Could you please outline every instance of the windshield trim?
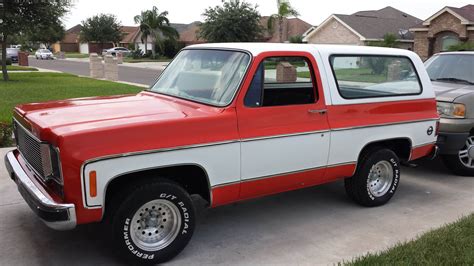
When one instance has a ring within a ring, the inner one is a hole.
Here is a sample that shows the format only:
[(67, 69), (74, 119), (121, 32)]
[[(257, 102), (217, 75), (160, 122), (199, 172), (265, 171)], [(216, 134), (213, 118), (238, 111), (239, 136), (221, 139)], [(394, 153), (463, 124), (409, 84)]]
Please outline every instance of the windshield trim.
[(223, 108), (230, 106), (235, 100), (237, 94), (242, 88), (243, 84), (247, 77), (250, 69), (251, 64), (252, 64), (254, 59), (250, 51), (242, 49), (230, 48), (225, 48), (203, 47), (198, 47), (192, 48), (184, 48), (181, 50), (179, 52), (168, 65), (172, 63), (177, 57), (177, 55), (184, 51), (189, 50), (208, 50), (221, 51), (240, 52), (248, 55), (250, 59), (246, 67), (245, 72), (232, 96), (231, 100), (226, 104), (220, 105), (207, 102), (200, 101), (179, 96), (161, 92), (153, 91), (152, 89), (161, 77), (167, 68), (165, 68), (155, 80), (151, 86), (147, 89), (145, 91), (168, 96), (205, 105), (214, 107)]

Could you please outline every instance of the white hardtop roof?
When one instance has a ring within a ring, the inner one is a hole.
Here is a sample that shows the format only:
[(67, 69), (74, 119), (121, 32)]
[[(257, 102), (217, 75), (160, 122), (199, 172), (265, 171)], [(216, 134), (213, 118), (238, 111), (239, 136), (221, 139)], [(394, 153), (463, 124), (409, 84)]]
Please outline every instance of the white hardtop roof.
[(195, 49), (199, 48), (228, 49), (235, 49), (248, 51), (254, 56), (256, 56), (263, 52), (282, 51), (297, 51), (313, 53), (321, 53), (322, 55), (339, 54), (364, 54), (387, 55), (410, 56), (416, 55), (414, 53), (408, 50), (400, 49), (365, 46), (335, 45), (304, 44), (280, 43), (206, 43), (204, 44), (200, 44), (188, 46), (187, 48)]

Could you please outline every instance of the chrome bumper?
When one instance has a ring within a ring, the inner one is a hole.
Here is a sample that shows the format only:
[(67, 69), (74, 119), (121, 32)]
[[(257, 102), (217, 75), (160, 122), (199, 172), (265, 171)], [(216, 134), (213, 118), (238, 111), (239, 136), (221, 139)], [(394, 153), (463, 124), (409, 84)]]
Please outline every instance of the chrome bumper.
[(14, 151), (10, 151), (5, 157), (5, 164), (10, 177), (14, 180), (18, 187), (20, 193), (30, 207), (41, 219), (49, 227), (56, 230), (69, 230), (75, 228), (76, 224), (76, 213), (74, 204), (64, 204), (55, 202), (42, 192), (30, 178), (23, 169), (15, 156)]

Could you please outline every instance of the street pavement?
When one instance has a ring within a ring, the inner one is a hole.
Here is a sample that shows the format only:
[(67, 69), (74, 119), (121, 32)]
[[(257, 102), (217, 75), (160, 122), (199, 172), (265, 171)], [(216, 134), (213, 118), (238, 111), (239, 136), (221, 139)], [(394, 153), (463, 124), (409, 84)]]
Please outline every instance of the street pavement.
[[(168, 264), (173, 265), (199, 265), (220, 264), (224, 265), (299, 264), (332, 264), (371, 252), (381, 251), (399, 242), (412, 239), (429, 230), (454, 221), (463, 216), (474, 212), (474, 177), (461, 177), (452, 175), (437, 161), (423, 163), (417, 168), (403, 168), (399, 189), (388, 205), (375, 208), (364, 208), (353, 203), (345, 195), (342, 181), (313, 188), (290, 192), (213, 209), (204, 209), (202, 201), (197, 200), (198, 222), (194, 236), (185, 250)], [(112, 248), (112, 244), (105, 235), (105, 229), (101, 224), (82, 225), (71, 231), (62, 232), (51, 230), (42, 224), (17, 192), (15, 184), (8, 178), (3, 164), (0, 164), (0, 234), (2, 238), (0, 245), (0, 265), (76, 265), (123, 264)], [(8, 149), (0, 149), (2, 159)]]
[[(150, 66), (150, 63), (144, 64), (136, 63), (139, 65), (133, 66), (129, 66), (132, 64), (119, 65), (119, 74), (118, 72), (119, 80), (122, 81), (146, 85), (152, 85), (163, 69), (163, 64), (159, 63), (156, 63), (157, 67)], [(29, 66), (45, 69), (60, 71), (77, 75), (85, 76), (89, 76), (89, 62), (86, 60), (70, 60), (66, 59), (48, 60), (38, 60), (33, 57), (29, 57)]]

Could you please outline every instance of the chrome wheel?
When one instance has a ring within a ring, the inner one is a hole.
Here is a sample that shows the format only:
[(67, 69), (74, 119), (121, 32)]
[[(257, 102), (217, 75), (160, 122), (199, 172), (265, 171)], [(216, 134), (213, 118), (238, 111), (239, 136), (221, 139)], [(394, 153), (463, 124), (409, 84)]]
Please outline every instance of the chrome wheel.
[(394, 176), (393, 167), (391, 163), (387, 161), (380, 161), (372, 166), (370, 172), (369, 171), (368, 183), (367, 185), (370, 192), (373, 196), (379, 197), (385, 195), (389, 190), (392, 184)]
[(170, 245), (175, 239), (178, 234), (182, 221), (178, 207), (168, 200), (159, 199), (143, 204), (133, 216), (130, 231), (130, 235), (133, 242), (140, 248), (147, 251), (158, 251)]
[(469, 168), (474, 169), (474, 136), (470, 136), (466, 141), (466, 145), (458, 152), (459, 159), (463, 165)]

